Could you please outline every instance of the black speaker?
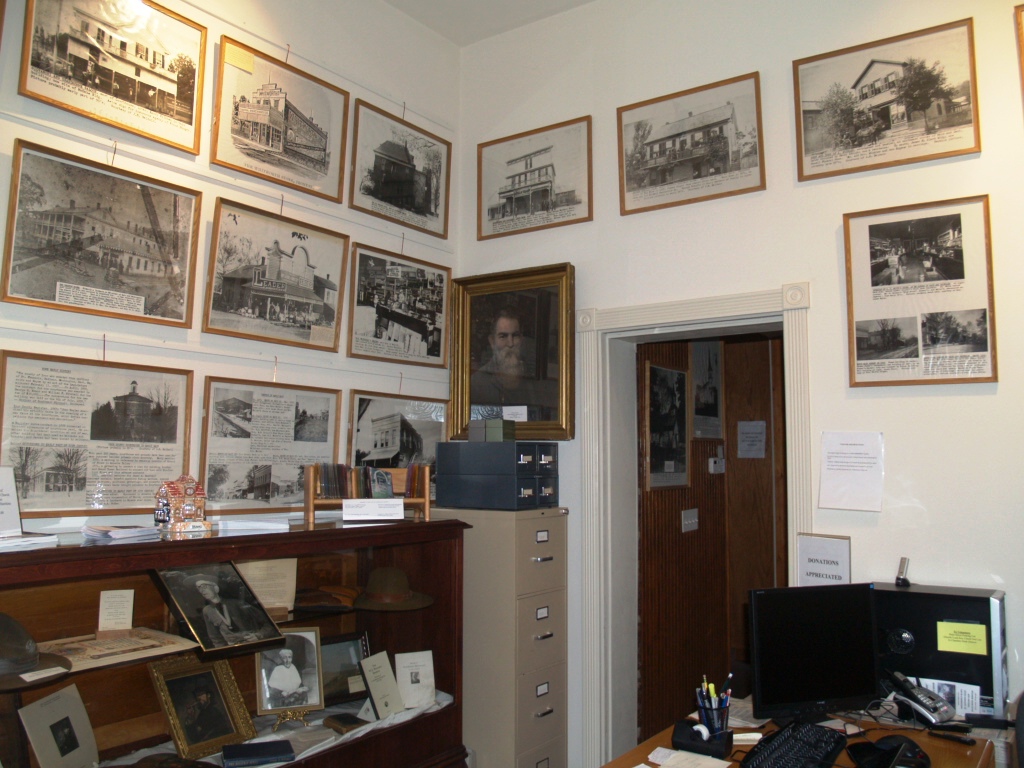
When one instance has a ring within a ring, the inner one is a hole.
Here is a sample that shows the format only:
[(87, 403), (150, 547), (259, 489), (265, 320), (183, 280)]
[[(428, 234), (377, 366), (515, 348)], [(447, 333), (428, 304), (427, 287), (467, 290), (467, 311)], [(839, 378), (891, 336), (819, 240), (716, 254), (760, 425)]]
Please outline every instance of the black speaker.
[(673, 749), (693, 752), (726, 760), (732, 750), (733, 744), (733, 732), (728, 730), (714, 736), (710, 736), (706, 741), (702, 732), (694, 729), (699, 724), (686, 720), (676, 722), (672, 736), (672, 745)]

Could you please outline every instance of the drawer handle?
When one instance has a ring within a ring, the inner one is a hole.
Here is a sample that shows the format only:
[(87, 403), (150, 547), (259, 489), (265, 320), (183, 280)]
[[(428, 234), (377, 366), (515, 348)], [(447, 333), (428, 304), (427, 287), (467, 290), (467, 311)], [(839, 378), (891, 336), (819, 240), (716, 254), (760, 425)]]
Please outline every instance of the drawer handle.
[(541, 718), (545, 717), (554, 713), (553, 708), (549, 707), (544, 710), (535, 714), (535, 718)]
[(547, 632), (540, 635), (534, 635), (534, 640), (539, 640), (537, 641), (543, 640), (550, 639), (554, 636), (554, 632)]
[(535, 562), (548, 562), (554, 560), (554, 556), (536, 556), (531, 559)]

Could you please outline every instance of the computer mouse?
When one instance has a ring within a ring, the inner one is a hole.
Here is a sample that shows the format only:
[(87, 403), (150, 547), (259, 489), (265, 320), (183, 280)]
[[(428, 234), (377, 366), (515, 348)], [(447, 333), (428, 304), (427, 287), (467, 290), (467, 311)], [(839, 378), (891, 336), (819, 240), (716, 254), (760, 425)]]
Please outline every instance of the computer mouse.
[(915, 741), (906, 736), (896, 734), (892, 734), (873, 741), (876, 746), (886, 750), (905, 746), (903, 753), (894, 765), (900, 768), (930, 768), (931, 762), (928, 756)]

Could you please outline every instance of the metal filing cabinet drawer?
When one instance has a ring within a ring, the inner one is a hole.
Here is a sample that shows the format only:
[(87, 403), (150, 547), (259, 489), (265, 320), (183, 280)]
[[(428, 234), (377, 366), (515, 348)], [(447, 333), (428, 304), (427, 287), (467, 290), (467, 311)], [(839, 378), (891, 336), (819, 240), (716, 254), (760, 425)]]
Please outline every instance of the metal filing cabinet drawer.
[(568, 768), (567, 757), (567, 742), (565, 737), (563, 736), (519, 756), (516, 762), (516, 768)]
[(565, 734), (567, 721), (566, 711), (567, 697), (566, 689), (567, 669), (566, 664), (562, 663), (520, 675), (517, 686), (517, 732), (516, 737), (517, 753), (522, 753), (541, 743), (549, 741)]
[(520, 598), (517, 602), (517, 666), (520, 672), (547, 666), (566, 660), (566, 593), (564, 588)]
[(516, 590), (518, 595), (566, 587), (566, 519), (557, 507), (549, 510), (536, 510), (537, 517), (519, 520), (515, 530), (516, 542)]

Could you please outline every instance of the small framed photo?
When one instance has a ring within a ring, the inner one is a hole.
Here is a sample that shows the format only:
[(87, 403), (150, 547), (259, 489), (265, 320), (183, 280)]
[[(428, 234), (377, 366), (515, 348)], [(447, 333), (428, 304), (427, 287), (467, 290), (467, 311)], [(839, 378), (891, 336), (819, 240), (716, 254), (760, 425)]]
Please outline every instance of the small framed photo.
[(620, 214), (624, 215), (763, 190), (766, 186), (761, 118), (759, 72), (745, 75), (621, 107), (617, 110), (620, 190)]
[(350, 460), (353, 466), (365, 466), (385, 468), (402, 468), (414, 464), (428, 464), (434, 469), (438, 443), (444, 441), (447, 418), (447, 401), (442, 399), (418, 398), (357, 390), (352, 392), (350, 415)]
[(348, 119), (349, 92), (226, 36), (221, 36), (211, 163), (335, 202), (341, 202)]
[(450, 268), (357, 243), (353, 247), (349, 303), (349, 329), (348, 356), (444, 368), (448, 361), (448, 343), (447, 322), (451, 275)]
[(251, 588), (231, 562), (182, 567), (157, 571), (163, 590), (172, 602), (176, 611), (188, 626), (204, 653), (225, 649), (240, 650), (254, 650), (271, 645), (281, 645), (281, 633)]
[(227, 660), (201, 663), (193, 654), (181, 654), (149, 663), (148, 667), (162, 707), (171, 727), (171, 735), (180, 757), (191, 760), (220, 752), (224, 745), (242, 742), (255, 737), (257, 733)]
[(192, 326), (193, 276), (197, 254), (201, 193), (125, 171), (120, 171), (18, 139), (15, 144), (2, 288), (2, 301), (95, 315), (188, 328)]
[(717, 340), (707, 341), (689, 341), (690, 372), (692, 379), (692, 438), (721, 439), (723, 435), (722, 417), (723, 411), (722, 368), (722, 342)]
[(368, 693), (362, 676), (360, 662), (371, 654), (367, 634), (364, 630), (324, 639), (321, 646), (321, 654), (324, 701), (328, 705), (366, 698)]
[(1015, 24), (1017, 33), (1018, 53), (1018, 57), (1020, 64), (1022, 87), (1024, 90), (1024, 4), (1015, 7), (1014, 11), (1015, 15)]
[(347, 235), (219, 198), (215, 208), (203, 332), (333, 352), (338, 351), (340, 341), (342, 288), (344, 284), (349, 239)]
[(574, 332), (575, 312), (574, 267), (566, 263), (453, 280), (453, 348), (456, 352), (451, 367), (451, 412), (449, 438), (466, 438), (470, 419), (499, 418), (516, 421), (516, 439), (570, 440), (574, 432)]
[(802, 181), (980, 152), (981, 143), (973, 42), (973, 19), (959, 21), (793, 61), (798, 178)]
[(477, 153), (477, 239), (482, 240), (593, 220), (593, 203), (591, 117), (587, 116), (480, 144)]
[(259, 715), (300, 710), (319, 710), (325, 707), (319, 627), (305, 628), (293, 628), (284, 632), (285, 644), (278, 648), (261, 651), (255, 655), (257, 688), (257, 711)]
[(844, 214), (846, 258), (850, 387), (869, 386), (990, 382), (998, 381), (988, 195)]
[(72, 3), (55, 0), (28, 0), (19, 86), (20, 94), (193, 154), (199, 153), (206, 28), (149, 0), (115, 4), (94, 0)]
[(354, 151), (349, 202), (351, 208), (439, 238), (448, 238), (451, 150), (451, 143), (404, 120), (388, 113), (358, 98), (355, 103), (354, 134)]
[(660, 488), (688, 486), (688, 457), (689, 437), (687, 413), (688, 403), (687, 376), (686, 372), (654, 365), (648, 361), (645, 365), (645, 376), (648, 405), (645, 432), (647, 467), (646, 477), (648, 490)]

